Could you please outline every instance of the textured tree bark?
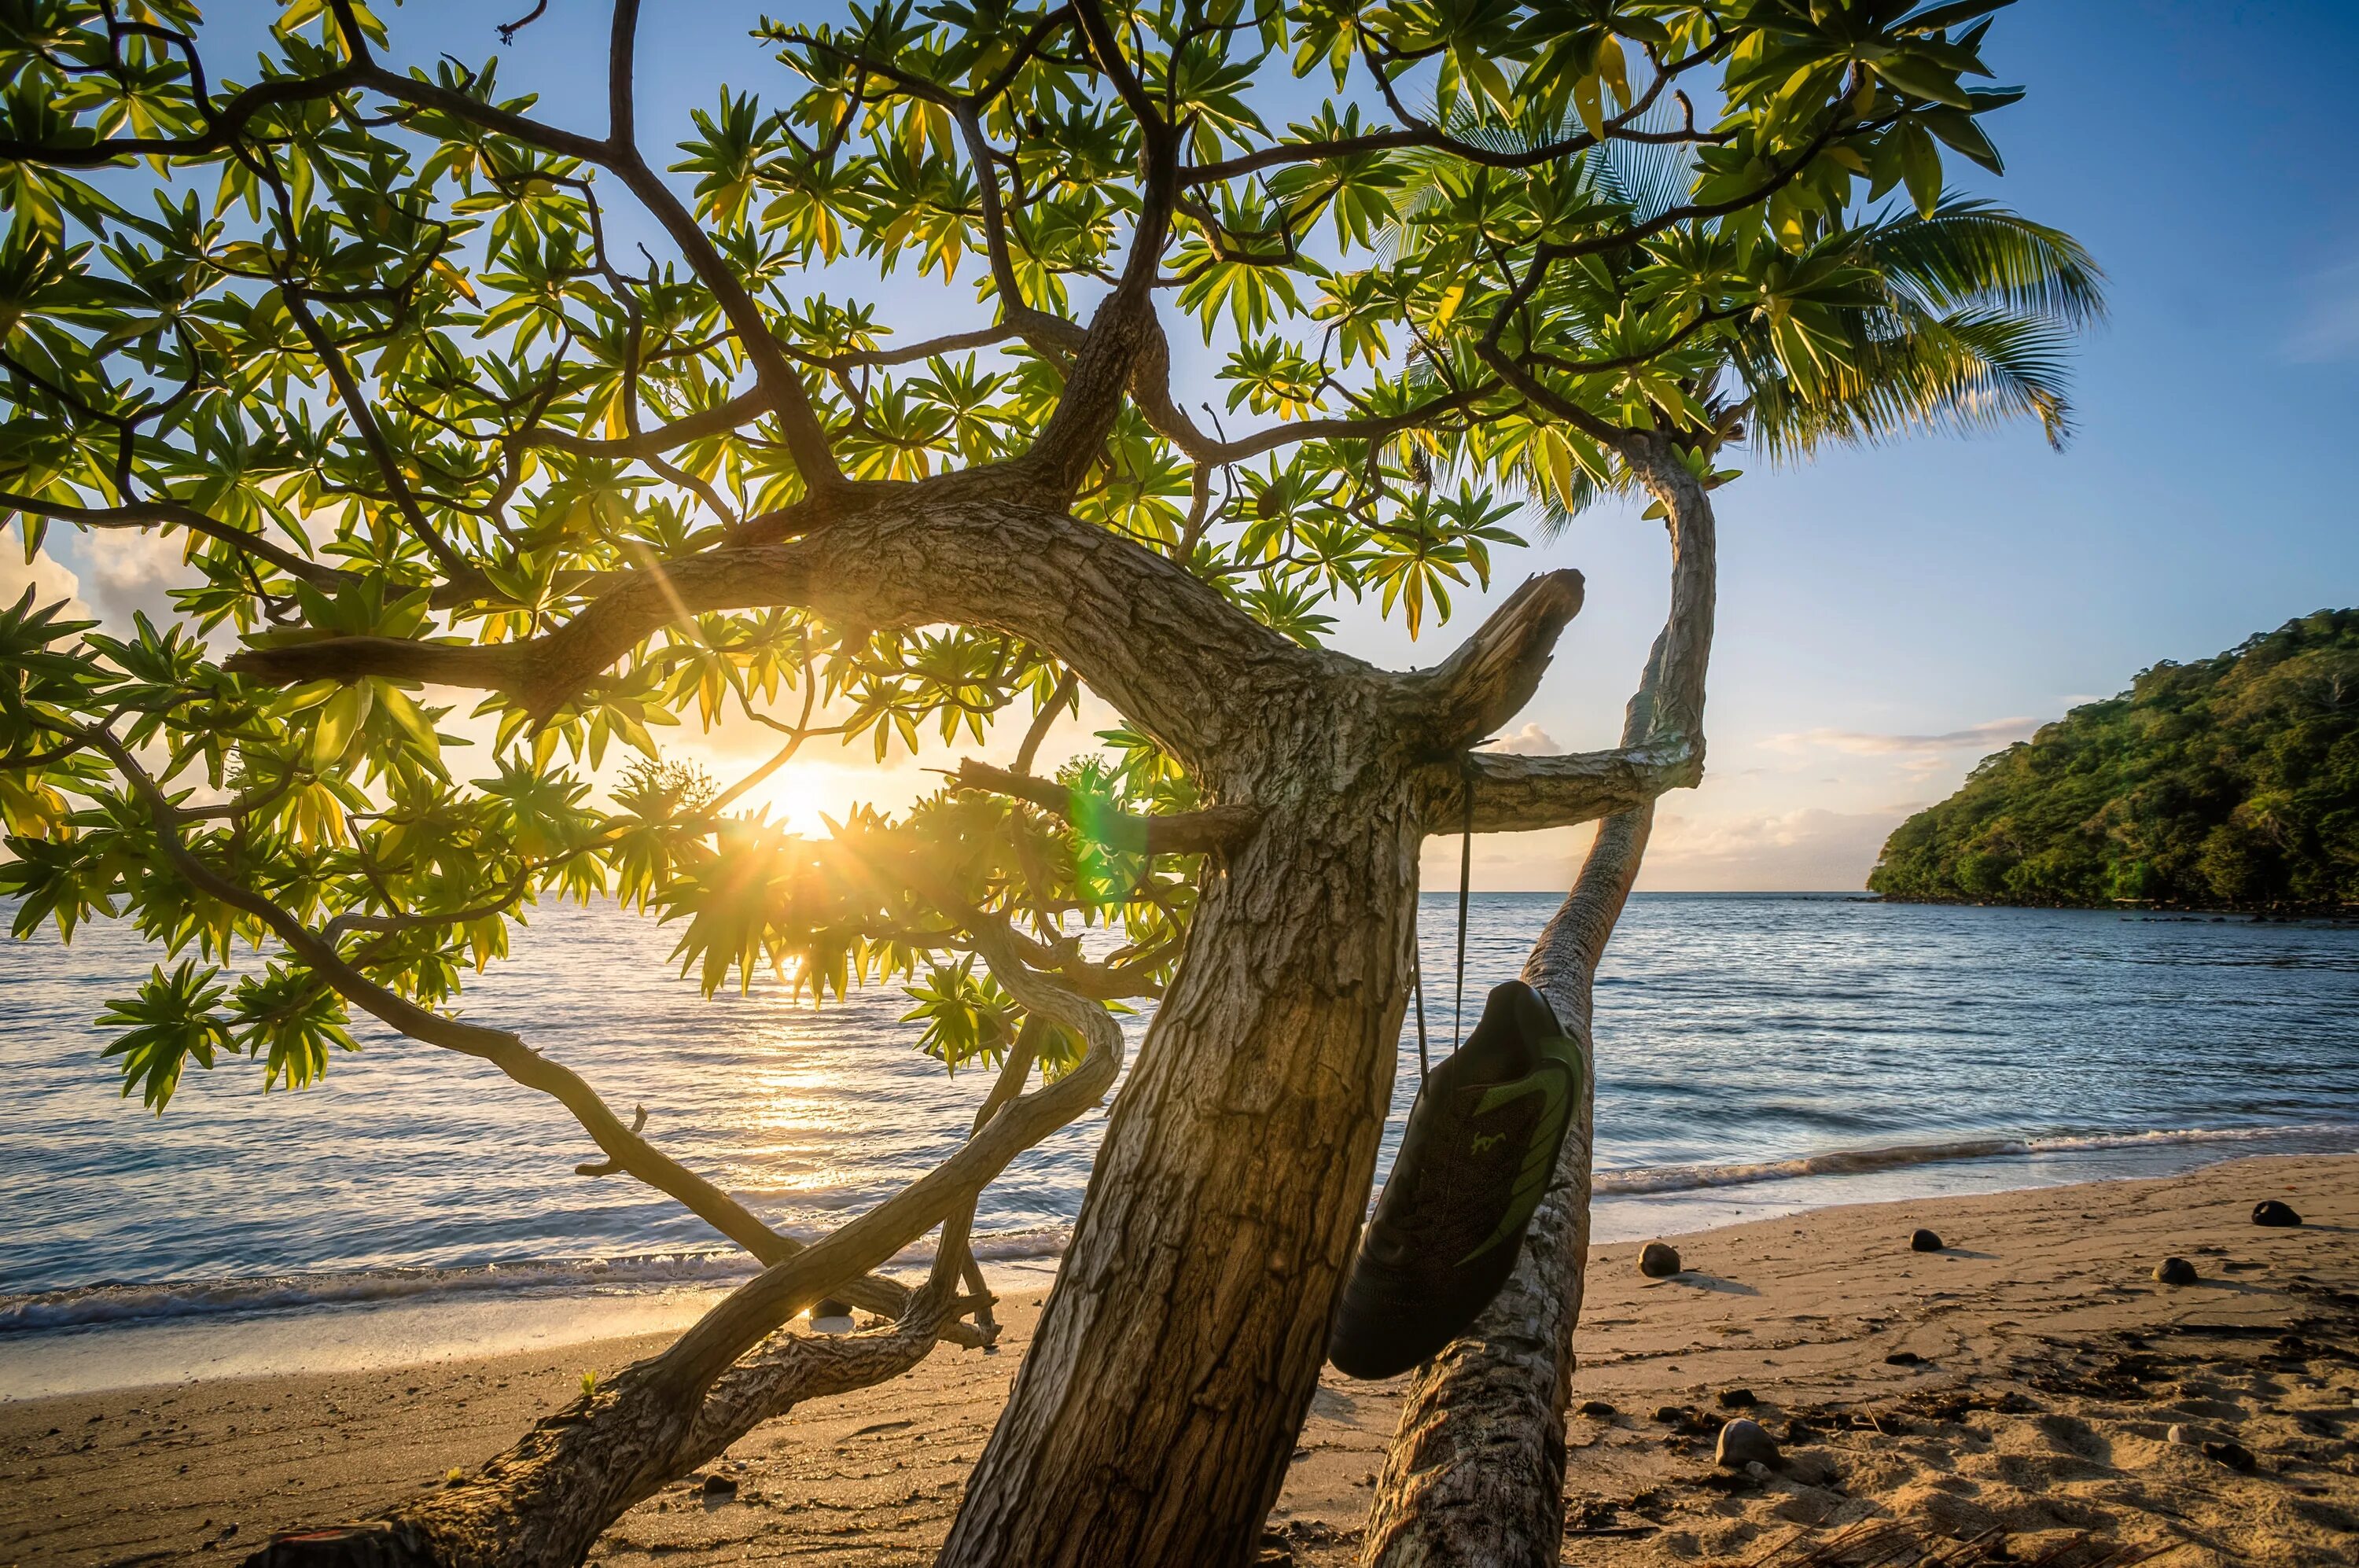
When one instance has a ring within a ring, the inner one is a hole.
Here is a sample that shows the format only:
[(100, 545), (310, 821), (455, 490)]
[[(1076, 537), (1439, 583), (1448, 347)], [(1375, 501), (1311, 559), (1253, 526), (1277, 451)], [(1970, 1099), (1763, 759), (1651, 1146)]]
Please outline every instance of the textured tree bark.
[(1249, 800), (1263, 812), (1254, 836), (1218, 857), (1191, 928), (1187, 964), (1151, 1024), (1136, 1069), (1120, 1095), (1054, 1290), (1002, 1418), (977, 1467), (939, 1561), (961, 1568), (1218, 1568), (1252, 1562), (1323, 1362), (1334, 1298), (1363, 1214), (1391, 1086), (1412, 953), (1418, 851), (1439, 806), (1462, 800), (1461, 746), (1486, 733), (1527, 700), (1580, 596), (1578, 578), (1564, 572), (1527, 583), (1450, 661), (1420, 677), (1342, 672), (1299, 682), (1260, 706), (1261, 728), (1203, 763), (1212, 798)]
[[(1569, 897), (1534, 947), (1523, 976), (1546, 996), (1582, 1051), (1585, 1070), (1577, 1119), (1509, 1282), (1471, 1330), (1414, 1374), (1396, 1435), (1380, 1472), (1362, 1550), (1366, 1568), (1546, 1568), (1560, 1562), (1563, 1537), (1564, 1424), (1589, 1238), (1593, 1111), (1593, 978), (1639, 869), (1654, 817), (1652, 803), (1606, 818)], [(1625, 453), (1632, 469), (1666, 506), (1672, 552), (1671, 610), (1625, 722), (1625, 748), (1683, 745), (1701, 770), (1703, 696), (1715, 598), (1714, 519), (1707, 494), (1661, 441), (1634, 436)]]
[(1188, 964), (1158, 1014), (1113, 1116), (1058, 1280), (1008, 1404), (971, 1482), (940, 1561), (960, 1565), (1217, 1565), (1249, 1562), (1314, 1388), (1332, 1300), (1368, 1184), (1391, 1081), (1411, 938), (1418, 824), (1400, 768), (1381, 763), (1381, 738), (1309, 704), (1271, 723), (1252, 798), (1265, 809), (1262, 830), (1210, 878), (1192, 927)]

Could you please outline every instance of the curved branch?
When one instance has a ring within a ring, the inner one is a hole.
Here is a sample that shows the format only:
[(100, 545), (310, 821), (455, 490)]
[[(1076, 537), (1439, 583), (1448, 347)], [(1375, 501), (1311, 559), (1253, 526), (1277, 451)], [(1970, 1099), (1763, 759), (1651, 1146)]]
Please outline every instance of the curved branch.
[[(585, 1080), (510, 1033), (435, 1013), (372, 981), (343, 957), (337, 948), (275, 901), (218, 874), (188, 848), (178, 829), (186, 814), (173, 807), (134, 755), (109, 733), (86, 732), (90, 744), (107, 754), (146, 805), (156, 826), (158, 847), (178, 874), (200, 893), (261, 920), (292, 953), (352, 1004), (408, 1037), (487, 1062), (514, 1081), (560, 1101), (614, 1166), (679, 1203), (756, 1258), (774, 1266), (802, 1251), (801, 1244), (775, 1233), (734, 1198), (663, 1153), (621, 1122)], [(907, 1291), (894, 1281), (861, 1279), (846, 1284), (837, 1293), (874, 1311), (898, 1312), (906, 1303)]]
[[(971, 1261), (967, 1237), (976, 1197), (988, 1174), (964, 1184), (940, 1216), (941, 1235), (929, 1278), (892, 1328), (842, 1339), (817, 1339), (777, 1332), (800, 1307), (788, 1307), (766, 1328), (731, 1331), (742, 1336), (726, 1364), (704, 1373), (672, 1367), (682, 1347), (725, 1315), (743, 1312), (751, 1287), (734, 1293), (662, 1356), (627, 1367), (606, 1388), (591, 1387), (571, 1407), (545, 1420), (463, 1483), (419, 1495), (370, 1522), (278, 1536), (250, 1562), (261, 1568), (434, 1568), (460, 1561), (484, 1568), (544, 1568), (549, 1563), (579, 1562), (612, 1520), (670, 1479), (723, 1450), (752, 1426), (809, 1399), (872, 1385), (906, 1370), (928, 1353), (951, 1307), (954, 1279)], [(1013, 1098), (1036, 1058), (1020, 1045), (1010, 1051), (962, 1156), (988, 1140), (1004, 1145), (1011, 1116), (1057, 1096), (1076, 1074), (1034, 1095)], [(865, 1223), (888, 1235), (886, 1215), (897, 1224), (913, 1192), (941, 1176), (946, 1166), (815, 1247), (819, 1253)], [(808, 1254), (754, 1283), (791, 1279), (789, 1300), (825, 1290), (824, 1273)], [(924, 1234), (927, 1225), (905, 1236), (902, 1246)]]
[(0, 490), (0, 511), (17, 511), (87, 528), (115, 528), (177, 526), (225, 543), (303, 581), (332, 591), (359, 581), (354, 574), (317, 562), (254, 531), (221, 522), (181, 503), (161, 499), (133, 502), (112, 507), (91, 507), (60, 503)]
[(1412, 721), (1426, 730), (1436, 751), (1456, 751), (1494, 732), (1528, 702), (1550, 659), (1557, 637), (1582, 605), (1584, 588), (1582, 574), (1568, 568), (1527, 578), (1440, 666), (1400, 682), (1415, 712)]
[(1208, 755), (1265, 703), (1316, 683), (1342, 659), (1303, 648), (1263, 626), (1157, 551), (1024, 502), (962, 496), (959, 484), (916, 488), (791, 542), (722, 550), (627, 573), (555, 633), (527, 641), (474, 646), (368, 637), (332, 637), (244, 650), (227, 662), (234, 671), (280, 683), (380, 675), (508, 692), (542, 718), (554, 713), (648, 635), (686, 613), (783, 606), (804, 607), (851, 624), (894, 628), (948, 622), (1006, 631), (1053, 652), (1112, 704), (1186, 758)]
[[(1414, 1375), (1374, 1495), (1361, 1561), (1370, 1568), (1406, 1568), (1435, 1562), (1551, 1562), (1561, 1549), (1564, 1427), (1590, 1234), (1593, 1100), (1593, 983), (1595, 971), (1639, 870), (1655, 816), (1651, 803), (1605, 818), (1569, 897), (1534, 946), (1522, 976), (1543, 994), (1582, 1055), (1582, 1096), (1549, 1187), (1531, 1222), (1514, 1274), (1473, 1327)], [(1708, 496), (1659, 436), (1636, 441), (1634, 470), (1665, 504), (1671, 550), (1671, 609), (1625, 717), (1624, 743), (1634, 749), (1669, 733), (1700, 736), (1704, 676), (1715, 594), (1715, 520)]]

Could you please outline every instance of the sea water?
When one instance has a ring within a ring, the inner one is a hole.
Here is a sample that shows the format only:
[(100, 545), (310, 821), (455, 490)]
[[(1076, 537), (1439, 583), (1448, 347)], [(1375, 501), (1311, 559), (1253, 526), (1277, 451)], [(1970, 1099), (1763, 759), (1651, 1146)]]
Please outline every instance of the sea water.
[[(1833, 896), (1639, 895), (1602, 965), (1597, 993), (1597, 1236), (1655, 1236), (1834, 1203), (2163, 1173), (2235, 1154), (2359, 1150), (2359, 929), (2080, 911), (1895, 906)], [(188, 1373), (356, 1365), (682, 1322), (752, 1266), (690, 1214), (627, 1177), (573, 1174), (598, 1153), (562, 1107), (478, 1062), (355, 1023), (364, 1051), (336, 1057), (322, 1086), (264, 1094), (260, 1066), (239, 1058), (187, 1075), (161, 1116), (123, 1097), (93, 1018), (159, 957), (126, 928), (98, 924), (61, 949), (52, 931), (0, 951), (0, 1398)], [(473, 978), (463, 1007), (582, 1073), (622, 1115), (645, 1106), (647, 1137), (792, 1234), (811, 1236), (881, 1200), (946, 1157), (964, 1136), (989, 1072), (950, 1073), (916, 1049), (906, 997), (884, 987), (815, 1007), (771, 980), (707, 1000), (669, 964), (669, 931), (604, 904), (539, 910), (490, 975)], [(1045, 1279), (1076, 1212), (1105, 1116), (1098, 1110), (1023, 1155), (982, 1198), (975, 1248), (996, 1269)], [(1516, 973), (1556, 897), (1482, 893), (1469, 908), (1464, 1015), (1470, 1028), (1486, 987)], [(1430, 1049), (1452, 1041), (1456, 897), (1428, 895), (1419, 924)], [(1405, 1029), (1380, 1180), (1418, 1081), (1414, 1027)], [(588, 1314), (555, 1328), (547, 1303), (562, 1298)], [(1127, 1020), (1135, 1057), (1147, 1015)]]

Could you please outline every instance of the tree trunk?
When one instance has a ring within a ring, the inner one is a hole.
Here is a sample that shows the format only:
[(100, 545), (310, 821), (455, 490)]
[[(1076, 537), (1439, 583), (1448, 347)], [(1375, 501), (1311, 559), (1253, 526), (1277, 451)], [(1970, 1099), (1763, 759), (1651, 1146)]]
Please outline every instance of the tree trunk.
[[(1393, 1082), (1413, 952), (1418, 852), (1430, 823), (1456, 820), (1484, 791), (1463, 750), (1523, 707), (1582, 596), (1579, 573), (1561, 571), (1529, 579), (1440, 667), (1394, 676), (1339, 656), (1280, 650), (1247, 664), (1227, 716), (1245, 725), (1200, 761), (1210, 798), (1249, 802), (1261, 811), (1258, 829), (1209, 863), (1181, 972), (1151, 1024), (1136, 1071), (1117, 1100), (1064, 1261), (1006, 1408), (976, 1468), (939, 1561), (949, 1568), (1233, 1568), (1251, 1562), (1318, 1380), (1337, 1292), (1363, 1218)], [(1631, 769), (1611, 811), (1650, 798), (1653, 787)], [(1574, 809), (1601, 797), (1584, 781), (1566, 789)]]
[[(1470, 1330), (1416, 1373), (1379, 1478), (1362, 1551), (1366, 1568), (1550, 1568), (1561, 1556), (1564, 1428), (1589, 1237), (1593, 1113), (1592, 979), (1638, 872), (1654, 818), (1652, 803), (1606, 819), (1566, 901), (1536, 944), (1524, 976), (1546, 996), (1584, 1056), (1583, 1092), (1576, 1123), (1508, 1284)], [(1701, 762), (1702, 712), (1716, 592), (1715, 518), (1705, 489), (1661, 436), (1630, 436), (1621, 450), (1632, 472), (1665, 506), (1672, 554), (1670, 612), (1625, 717), (1625, 746), (1685, 736)]]
[(1582, 1095), (1550, 1190), (1534, 1216), (1517, 1268), (1506, 1287), (1468, 1332), (1413, 1374), (1397, 1433), (1380, 1472), (1362, 1553), (1369, 1568), (1527, 1568), (1557, 1563), (1563, 1531), (1564, 1414), (1573, 1365), (1571, 1339), (1579, 1317), (1589, 1232), (1594, 1101), (1590, 980), (1642, 857), (1653, 817), (1651, 807), (1606, 820), (1590, 854), (1574, 894), (1554, 918), (1523, 974), (1548, 999), (1583, 1058)]
[(1422, 836), (1398, 768), (1383, 760), (1390, 737), (1336, 717), (1323, 699), (1275, 721), (1265, 744), (1246, 750), (1264, 829), (1208, 876), (1181, 976), (1158, 1011), (1130, 1081), (1117, 1099), (1069, 1250), (1008, 1403), (971, 1482), (940, 1562), (966, 1568), (1215, 1567), (1250, 1562), (1317, 1382), (1336, 1290), (1364, 1209), (1392, 1083), (1413, 936), (1417, 854)]

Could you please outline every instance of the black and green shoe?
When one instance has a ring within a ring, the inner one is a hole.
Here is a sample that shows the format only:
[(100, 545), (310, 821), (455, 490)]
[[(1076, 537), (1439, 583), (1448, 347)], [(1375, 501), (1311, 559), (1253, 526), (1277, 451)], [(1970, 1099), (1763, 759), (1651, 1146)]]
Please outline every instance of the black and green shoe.
[(1516, 1263), (1527, 1225), (1549, 1185), (1580, 1089), (1581, 1057), (1544, 998), (1528, 985), (1516, 980), (1492, 989), (1479, 1024), (1460, 1048), (1432, 1071), (1411, 1108), (1398, 1153), (1346, 1280), (1328, 1356), (1338, 1370), (1360, 1379), (1393, 1377), (1423, 1361), (1465, 1330), (1505, 1284)]

